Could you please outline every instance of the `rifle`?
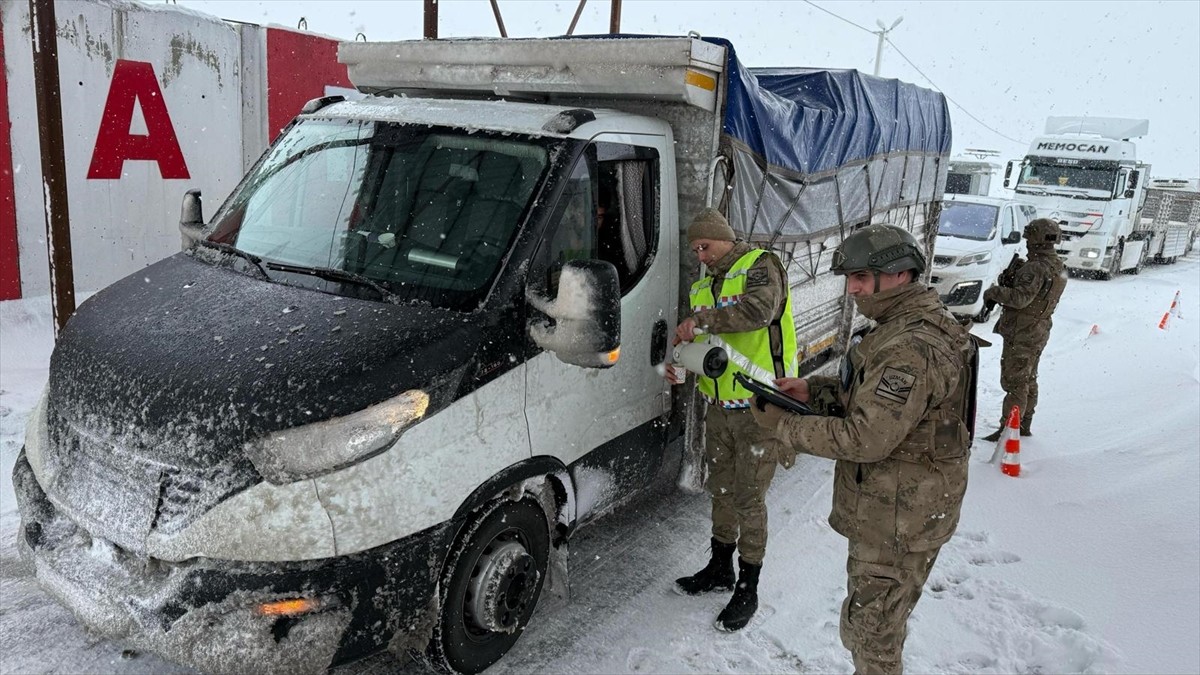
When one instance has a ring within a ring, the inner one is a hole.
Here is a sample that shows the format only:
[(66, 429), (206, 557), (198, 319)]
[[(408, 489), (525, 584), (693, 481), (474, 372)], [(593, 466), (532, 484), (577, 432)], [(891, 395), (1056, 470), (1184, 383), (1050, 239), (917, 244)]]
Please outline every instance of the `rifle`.
[[(1011, 287), (1015, 280), (1016, 273), (1022, 262), (1018, 253), (1014, 253), (1012, 258), (1007, 266), (998, 276), (997, 281), (997, 285), (1001, 287)], [(984, 312), (987, 313), (992, 311), (997, 303), (991, 300), (984, 300)]]

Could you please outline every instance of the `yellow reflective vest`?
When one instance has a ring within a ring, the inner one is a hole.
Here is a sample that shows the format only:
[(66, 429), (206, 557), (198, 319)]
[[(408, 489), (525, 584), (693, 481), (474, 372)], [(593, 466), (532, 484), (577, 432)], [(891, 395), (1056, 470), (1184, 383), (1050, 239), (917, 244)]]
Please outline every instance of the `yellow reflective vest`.
[[(749, 407), (752, 394), (733, 380), (734, 373), (743, 372), (755, 379), (771, 385), (776, 376), (768, 326), (752, 331), (699, 336), (696, 340), (720, 345), (729, 353), (729, 366), (723, 375), (714, 379), (698, 375), (698, 389), (707, 401), (732, 409)], [(712, 291), (713, 277), (707, 276), (692, 284), (689, 301), (693, 312), (706, 309), (735, 306), (744, 296), (748, 269), (767, 251), (754, 248), (737, 260), (724, 277), (719, 298), (714, 298)], [(778, 319), (783, 343), (780, 351), (786, 377), (795, 376), (797, 347), (790, 291), (787, 287), (783, 314)]]

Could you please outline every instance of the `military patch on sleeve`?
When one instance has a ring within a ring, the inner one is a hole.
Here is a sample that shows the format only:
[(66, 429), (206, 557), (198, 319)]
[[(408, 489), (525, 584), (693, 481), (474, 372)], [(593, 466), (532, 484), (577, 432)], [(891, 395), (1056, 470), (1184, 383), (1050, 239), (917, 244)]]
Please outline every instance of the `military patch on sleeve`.
[(759, 269), (752, 268), (747, 271), (747, 279), (746, 283), (748, 287), (764, 286), (768, 284), (769, 280), (769, 275), (767, 269), (757, 268)]
[(907, 402), (916, 378), (912, 375), (887, 366), (875, 390), (876, 395), (890, 401), (903, 404)]

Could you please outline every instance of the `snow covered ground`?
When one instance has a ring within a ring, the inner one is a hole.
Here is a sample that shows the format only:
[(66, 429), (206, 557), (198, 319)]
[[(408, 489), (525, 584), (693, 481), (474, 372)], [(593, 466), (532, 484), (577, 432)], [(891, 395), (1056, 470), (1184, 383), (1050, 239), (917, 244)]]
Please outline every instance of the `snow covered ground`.
[[(1053, 333), (1041, 365), (1041, 399), (1031, 438), (1022, 439), (1022, 476), (1012, 480), (987, 462), (994, 446), (978, 441), (959, 532), (943, 550), (911, 622), (905, 664), (910, 672), (1045, 673), (1108, 672), (1198, 673), (1200, 667), (1200, 260), (1194, 255), (1172, 266), (1150, 266), (1139, 276), (1123, 276), (1108, 282), (1072, 279), (1056, 315)], [(669, 591), (673, 578), (699, 569), (707, 558), (707, 498), (680, 493), (646, 499), (583, 530), (572, 544), (572, 601), (540, 607), (531, 626), (510, 654), (488, 672), (541, 672), (851, 672), (851, 664), (838, 639), (837, 614), (843, 595), (845, 542), (824, 523), (831, 500), (831, 463), (810, 458), (778, 474), (769, 494), (771, 540), (760, 589), (762, 608), (748, 629), (736, 634), (719, 634), (710, 626), (724, 597), (684, 598)], [(17, 517), (9, 475), (22, 442), (24, 423), (45, 382), (52, 331), (46, 297), (0, 304), (0, 673), (188, 672), (151, 654), (123, 654), (120, 646), (88, 637), (69, 614), (41, 592), (15, 556)], [(979, 426), (986, 432), (1000, 411), (999, 345), (982, 353)], [(398, 663), (382, 655), (338, 670), (347, 673), (395, 673)], [(1168, 331), (1156, 327), (1176, 291), (1181, 291), (1182, 317), (1172, 317)], [(975, 333), (990, 337), (990, 324), (976, 326)]]

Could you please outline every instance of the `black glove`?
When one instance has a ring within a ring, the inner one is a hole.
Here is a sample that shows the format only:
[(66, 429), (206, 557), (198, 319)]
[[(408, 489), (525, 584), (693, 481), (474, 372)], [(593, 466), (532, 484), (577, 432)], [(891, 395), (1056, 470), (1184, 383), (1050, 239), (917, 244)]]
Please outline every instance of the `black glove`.
[(755, 396), (752, 400), (750, 409), (756, 423), (764, 428), (774, 431), (778, 425), (779, 421), (786, 412), (780, 407), (768, 403), (759, 396)]

